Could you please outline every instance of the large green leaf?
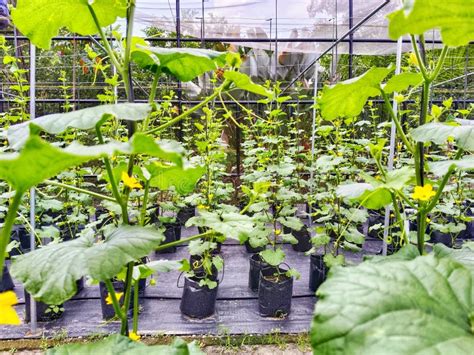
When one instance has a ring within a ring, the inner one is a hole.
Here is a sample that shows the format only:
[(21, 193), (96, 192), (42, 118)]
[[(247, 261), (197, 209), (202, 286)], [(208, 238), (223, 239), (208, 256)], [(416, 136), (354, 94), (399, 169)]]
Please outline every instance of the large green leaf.
[(430, 255), (419, 257), (410, 261), (393, 260), (381, 263), (365, 262), (355, 267), (339, 268), (332, 270), (328, 279), (319, 289), (317, 293), (319, 297), (311, 330), (311, 338), (313, 349), (316, 354), (471, 354), (474, 346), (474, 337), (472, 331), (472, 316), (474, 309), (474, 276), (468, 268), (450, 258), (440, 258)]
[(474, 2), (471, 0), (446, 0), (442, 1), (434, 0), (411, 0), (404, 2), (403, 8), (389, 15), (389, 34), (393, 39), (397, 39), (401, 36), (407, 34), (422, 34), (427, 31), (435, 28), (440, 29), (443, 42), (447, 45), (455, 47), (467, 45), (470, 41), (474, 40)]
[(219, 211), (211, 212), (203, 210), (199, 210), (199, 215), (190, 219), (186, 224), (186, 226), (191, 226), (206, 227), (211, 229), (216, 232), (221, 234), (225, 237), (238, 240), (242, 242), (246, 241), (252, 234), (256, 228), (254, 221), (248, 216), (233, 212), (229, 212)]
[(145, 119), (151, 113), (151, 105), (145, 104), (121, 103), (123, 104), (104, 105), (88, 108), (67, 113), (61, 113), (48, 115), (40, 117), (34, 120), (15, 125), (10, 126), (7, 133), (7, 136), (10, 146), (15, 149), (19, 149), (29, 137), (30, 133), (30, 127), (32, 124), (39, 130), (51, 134), (61, 134), (69, 128), (74, 128), (82, 130), (89, 130), (94, 128), (105, 115), (113, 116), (119, 119), (136, 121)]
[(260, 252), (261, 257), (265, 260), (264, 261), (270, 265), (274, 266), (278, 266), (283, 262), (285, 258), (285, 254), (283, 250), (280, 248), (278, 248), (274, 250), (272, 249), (265, 249), (264, 251)]
[(396, 92), (401, 92), (405, 90), (410, 87), (415, 87), (421, 84), (423, 80), (422, 74), (420, 73), (405, 72), (394, 76), (389, 79), (383, 89), (385, 93), (390, 94)]
[(253, 82), (249, 76), (243, 73), (235, 71), (226, 71), (224, 74), (224, 78), (234, 83), (234, 85), (238, 88), (258, 95), (265, 96), (268, 98), (272, 98), (274, 93), (262, 86)]
[(128, 262), (139, 259), (146, 256), (158, 246), (164, 239), (163, 233), (155, 229), (133, 226), (122, 226), (117, 229), (103, 242), (94, 243), (94, 236), (84, 236), (74, 240), (57, 244), (52, 244), (15, 258), (12, 264), (11, 272), (14, 277), (23, 283), (26, 290), (36, 299), (49, 304), (61, 304), (76, 294), (76, 281), (83, 276), (91, 276), (94, 280), (104, 280), (114, 278)]
[(469, 155), (471, 156), (466, 156), (461, 159), (457, 160), (450, 160), (434, 162), (429, 163), (430, 170), (434, 175), (439, 176), (443, 176), (449, 170), (452, 165), (457, 169), (463, 171), (470, 171), (474, 170), (474, 155)]
[(132, 53), (132, 59), (142, 67), (156, 73), (162, 72), (173, 76), (179, 80), (186, 82), (194, 79), (198, 76), (210, 71), (216, 70), (220, 66), (224, 66), (227, 52), (219, 52), (211, 50), (194, 48), (174, 48), (148, 47), (138, 46)]
[(127, 9), (128, 0), (97, 0), (93, 1), (83, 0), (18, 0), (16, 8), (12, 10), (11, 16), (16, 27), (37, 46), (44, 49), (50, 49), (51, 39), (57, 35), (60, 29), (65, 27), (72, 32), (78, 33), (82, 35), (90, 35), (99, 33), (88, 6), (90, 3), (101, 27), (106, 27), (114, 23), (118, 17), (125, 17)]
[(412, 179), (414, 175), (413, 169), (407, 167), (396, 169), (396, 170), (389, 171), (385, 181), (377, 180), (370, 176), (362, 173), (360, 175), (368, 182), (364, 183), (351, 183), (338, 186), (336, 192), (339, 197), (360, 201), (361, 205), (369, 209), (379, 209), (392, 203), (391, 191), (401, 191)]
[(86, 147), (75, 144), (70, 146), (66, 149), (59, 149), (42, 140), (37, 136), (32, 136), (26, 143), (20, 153), (6, 153), (0, 154), (0, 180), (5, 180), (15, 189), (23, 192), (47, 179), (56, 175), (66, 169), (100, 157), (109, 154), (119, 147), (119, 145), (111, 144), (102, 145), (91, 147)]
[(0, 154), (0, 180), (5, 180), (17, 190), (24, 192), (47, 179), (55, 176), (66, 169), (99, 158), (113, 155), (117, 153), (128, 154), (144, 154), (174, 162), (181, 171), (183, 149), (177, 142), (169, 141), (156, 141), (151, 137), (141, 134), (136, 134), (131, 141), (126, 143), (118, 142), (111, 142), (106, 144), (93, 146), (84, 146), (75, 142), (63, 149), (57, 148), (34, 135), (29, 138), (20, 153), (6, 153)]
[(119, 354), (124, 355), (174, 355), (202, 355), (204, 354), (199, 347), (194, 341), (188, 344), (179, 338), (175, 339), (171, 345), (162, 345), (148, 346), (142, 343), (133, 341), (127, 337), (121, 335), (115, 334), (97, 342), (89, 343), (79, 343), (60, 346), (47, 351), (47, 355), (70, 355), (74, 354), (89, 355), (115, 355)]
[(380, 95), (380, 87), (383, 80), (393, 71), (393, 67), (384, 68), (378, 67), (373, 67), (365, 73), (358, 77), (344, 81), (333, 86), (326, 86), (323, 90), (321, 98), (318, 101), (323, 118), (327, 120), (332, 120), (339, 117), (357, 117), (361, 112), (368, 99)]
[(148, 169), (151, 174), (150, 186), (159, 188), (161, 190), (168, 190), (173, 187), (176, 192), (182, 195), (188, 194), (194, 191), (196, 184), (206, 171), (203, 166), (193, 167), (165, 166), (160, 164), (148, 167)]
[(455, 140), (457, 145), (461, 148), (468, 151), (474, 151), (474, 121), (459, 119), (454, 122), (445, 123), (435, 122), (428, 123), (416, 128), (409, 133), (415, 141), (422, 142), (432, 142), (436, 144), (443, 144), (447, 142), (450, 137)]

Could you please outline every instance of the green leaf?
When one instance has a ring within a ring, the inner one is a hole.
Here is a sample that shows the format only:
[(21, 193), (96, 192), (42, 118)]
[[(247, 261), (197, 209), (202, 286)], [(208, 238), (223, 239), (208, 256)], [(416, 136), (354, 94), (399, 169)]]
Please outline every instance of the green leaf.
[(278, 222), (287, 227), (291, 229), (296, 231), (300, 231), (304, 225), (302, 221), (298, 218), (293, 216), (282, 216), (277, 219)]
[(136, 154), (143, 154), (159, 158), (176, 164), (181, 169), (183, 165), (183, 156), (185, 152), (184, 148), (179, 142), (172, 140), (156, 140), (152, 137), (142, 133), (137, 133), (132, 137), (131, 144), (130, 142), (132, 148), (131, 153)]
[(265, 96), (270, 99), (273, 98), (273, 93), (262, 86), (253, 82), (249, 76), (243, 73), (238, 72), (234, 71), (226, 71), (224, 74), (224, 78), (234, 83), (234, 85), (238, 88), (258, 95)]
[(266, 263), (267, 263), (272, 266), (278, 266), (283, 262), (285, 258), (285, 254), (283, 250), (279, 248), (275, 250), (271, 249), (267, 249), (259, 253)]
[(97, 17), (97, 19), (101, 27), (105, 27), (114, 23), (118, 17), (125, 18), (127, 10), (127, 0), (96, 0), (91, 2), (86, 0), (57, 0), (53, 1), (45, 0), (17, 0), (17, 6), (12, 11), (11, 16), (15, 26), (37, 46), (44, 49), (50, 49), (51, 39), (58, 34), (61, 28), (66, 27), (69, 31), (83, 35), (91, 35), (99, 32), (95, 24), (88, 5), (90, 3)]
[(223, 235), (224, 237), (238, 240), (242, 242), (246, 241), (253, 233), (256, 227), (251, 217), (233, 212), (227, 212), (219, 211), (211, 212), (203, 210), (199, 210), (199, 215), (190, 219), (186, 224), (187, 227), (191, 226), (204, 227), (210, 228), (212, 230)]
[(72, 354), (91, 355), (101, 354), (102, 355), (113, 355), (117, 354), (130, 355), (147, 355), (151, 354), (158, 355), (199, 355), (204, 354), (199, 347), (194, 341), (188, 344), (181, 339), (177, 338), (171, 345), (162, 345), (148, 346), (140, 342), (133, 341), (127, 337), (121, 335), (115, 334), (97, 342), (89, 343), (82, 343), (70, 344), (48, 349), (46, 355), (68, 355)]
[(158, 165), (153, 165), (148, 167), (148, 169), (152, 176), (150, 182), (150, 187), (156, 187), (163, 191), (168, 190), (173, 187), (176, 192), (182, 195), (186, 195), (194, 191), (196, 184), (206, 171), (204, 167), (192, 167), (186, 168)]
[[(145, 47), (139, 46), (132, 54), (132, 58), (141, 66), (156, 73), (161, 72), (166, 73), (173, 76), (179, 80), (185, 82), (190, 81), (207, 72), (215, 70), (220, 66), (225, 65), (225, 59), (228, 52), (219, 52), (211, 50), (194, 48), (173, 48), (151, 47)], [(149, 55), (155, 56), (159, 60), (158, 64), (154, 58)]]
[(410, 261), (392, 260), (380, 263), (365, 262), (355, 267), (333, 269), (326, 282), (322, 284), (317, 293), (319, 298), (311, 330), (311, 339), (314, 353), (329, 354), (347, 353), (354, 354), (471, 354), (474, 343), (470, 319), (474, 310), (474, 282), (472, 272), (461, 264), (449, 258), (440, 258), (430, 255), (419, 257)]
[(433, 122), (425, 124), (412, 130), (410, 134), (415, 141), (420, 142), (432, 142), (436, 144), (445, 144), (450, 138), (455, 139), (457, 146), (467, 151), (474, 151), (474, 122), (462, 119), (458, 119), (454, 122), (445, 123)]
[(155, 229), (129, 226), (122, 226), (117, 229), (103, 242), (94, 243), (94, 237), (87, 235), (74, 240), (58, 244), (52, 244), (15, 258), (11, 268), (12, 275), (24, 284), (25, 289), (37, 300), (50, 304), (61, 304), (76, 294), (76, 281), (84, 276), (90, 276), (94, 279), (101, 281), (113, 278), (119, 273), (124, 265), (131, 261), (137, 260), (147, 255), (157, 247), (164, 239), (163, 233)]
[(415, 87), (421, 84), (423, 80), (423, 77), (421, 73), (405, 72), (394, 76), (389, 79), (383, 89), (385, 93), (390, 94), (395, 92), (399, 93), (411, 87)]
[(180, 270), (183, 266), (182, 262), (173, 260), (155, 260), (145, 264), (141, 264), (134, 267), (133, 272), (133, 279), (136, 280), (141, 279), (145, 279), (152, 275), (156, 273), (166, 273), (171, 271)]
[(84, 130), (94, 129), (99, 122), (106, 116), (115, 117), (122, 120), (136, 121), (143, 120), (151, 113), (151, 106), (147, 104), (121, 103), (123, 104), (103, 105), (65, 113), (52, 114), (40, 117), (36, 119), (19, 124), (10, 126), (7, 133), (7, 137), (11, 147), (17, 149), (24, 145), (30, 134), (30, 128), (32, 124), (41, 131), (55, 135), (65, 132), (69, 128)]
[(327, 120), (332, 120), (341, 117), (354, 117), (360, 114), (369, 98), (381, 95), (380, 88), (381, 82), (395, 69), (391, 66), (387, 68), (375, 67), (370, 69), (365, 73), (358, 77), (344, 81), (333, 86), (326, 86), (323, 90), (321, 98), (318, 101), (323, 118)]
[(455, 47), (467, 45), (474, 39), (474, 3), (471, 1), (458, 0), (444, 1), (421, 0), (404, 1), (403, 8), (389, 15), (389, 34), (391, 38), (396, 39), (406, 34), (416, 34), (420, 35), (429, 30), (434, 29), (440, 29), (443, 43), (449, 46)]
[(115, 150), (116, 146), (111, 144), (92, 147), (86, 147), (77, 145), (72, 145), (65, 149), (59, 149), (42, 140), (37, 136), (32, 136), (26, 143), (20, 153), (6, 153), (0, 154), (0, 179), (6, 181), (16, 190), (23, 192), (49, 178), (55, 176), (66, 169), (86, 162), (108, 154), (111, 150)]
[(445, 175), (452, 165), (457, 169), (463, 171), (470, 171), (474, 170), (474, 155), (470, 155), (458, 160), (450, 160), (434, 162), (430, 162), (429, 165), (430, 170), (433, 174), (437, 176), (441, 176)]

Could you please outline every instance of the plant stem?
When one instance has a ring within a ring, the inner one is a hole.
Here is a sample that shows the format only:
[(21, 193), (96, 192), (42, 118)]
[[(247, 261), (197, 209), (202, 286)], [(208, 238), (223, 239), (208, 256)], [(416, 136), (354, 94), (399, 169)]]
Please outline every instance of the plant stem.
[[(22, 198), (24, 194), (22, 190), (17, 190), (9, 206), (5, 221), (3, 227), (1, 231), (0, 244), (0, 270), (3, 270), (7, 245), (9, 244), (10, 239), (11, 235), (11, 231), (16, 218), (17, 212), (21, 203)], [(3, 276), (3, 272), (0, 276), (0, 282)]]
[(118, 299), (117, 299), (115, 290), (111, 281), (109, 280), (105, 280), (104, 282), (106, 286), (108, 292), (111, 297), (112, 301), (112, 304), (116, 315), (123, 321), (124, 315), (120, 306)]
[(213, 231), (208, 231), (203, 233), (196, 235), (190, 237), (161, 245), (156, 248), (155, 247), (155, 251), (160, 251), (171, 247), (178, 246), (187, 242), (204, 237), (209, 235), (213, 235)]
[(110, 44), (105, 35), (99, 22), (95, 12), (92, 6), (88, 3), (88, 7), (99, 34), (104, 44), (105, 48), (109, 55), (112, 61), (112, 62), (119, 72), (122, 72), (123, 69), (117, 58), (114, 53), (113, 49), (111, 48)]
[(121, 332), (120, 330), (121, 335), (128, 336), (128, 311), (131, 297), (132, 281), (133, 270), (134, 262), (130, 262), (127, 266), (127, 272), (125, 281), (124, 300), (123, 306), (124, 308), (124, 318), (122, 319), (121, 326)]
[(420, 70), (423, 77), (425, 81), (429, 81), (430, 77), (427, 72), (424, 62), (422, 59), (418, 48), (416, 39), (414, 35), (410, 35), (412, 46), (417, 59)]
[(142, 206), (140, 214), (140, 225), (143, 226), (145, 225), (145, 222), (147, 207), (149, 192), (150, 182), (148, 179), (145, 184), (143, 200), (142, 201)]
[(226, 80), (222, 85), (215, 89), (213, 94), (209, 96), (200, 103), (171, 120), (157, 127), (145, 132), (145, 134), (152, 134), (163, 130), (179, 122), (193, 113), (197, 111), (219, 96), (220, 91), (224, 89), (230, 83)]
[(429, 79), (431, 83), (432, 82), (436, 79), (439, 74), (442, 67), (446, 58), (448, 51), (449, 48), (446, 46), (444, 46), (441, 53), (435, 68)]
[(396, 126), (398, 134), (409, 151), (414, 155), (415, 151), (413, 147), (405, 133), (398, 118), (393, 111), (388, 95), (381, 89), (380, 90), (386, 107), (392, 119)]
[(135, 282), (134, 289), (133, 309), (133, 326), (132, 330), (136, 335), (138, 331), (138, 319), (139, 301), (139, 280)]
[(45, 180), (44, 183), (48, 185), (51, 185), (63, 188), (92, 196), (100, 199), (109, 201), (114, 202), (118, 202), (115, 198), (104, 195), (91, 191), (66, 184), (51, 180)]
[[(122, 218), (128, 222), (128, 215), (127, 208), (123, 201), (114, 177), (113, 170), (110, 161), (109, 157), (104, 157), (104, 162), (111, 186), (113, 194), (115, 198), (117, 203), (120, 205), (122, 213)], [(98, 138), (100, 144), (104, 144), (104, 140), (99, 126), (96, 126), (96, 134)]]
[(399, 224), (399, 226), (401, 234), (401, 238), (404, 239), (406, 245), (409, 242), (405, 232), (405, 228), (403, 219), (401, 215), (398, 203), (396, 196), (394, 192), (390, 192), (392, 200), (393, 207), (397, 221)]

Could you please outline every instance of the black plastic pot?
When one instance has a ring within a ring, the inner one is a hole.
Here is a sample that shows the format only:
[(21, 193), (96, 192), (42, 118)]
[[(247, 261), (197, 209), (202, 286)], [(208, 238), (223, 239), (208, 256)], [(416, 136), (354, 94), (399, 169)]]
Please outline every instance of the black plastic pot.
[(215, 312), (215, 305), (217, 296), (218, 286), (214, 289), (210, 289), (206, 286), (199, 286), (199, 279), (185, 277), (182, 299), (181, 298), (180, 308), (181, 312), (185, 315), (192, 318), (201, 319), (212, 316)]
[(76, 295), (80, 293), (84, 288), (85, 282), (83, 277), (80, 278), (80, 279), (76, 281), (76, 289), (77, 287)]
[(22, 253), (26, 253), (30, 251), (31, 247), (30, 239), (30, 235), (28, 231), (24, 225), (14, 225), (12, 229), (13, 238), (14, 240), (18, 240), (20, 244), (20, 249)]
[(312, 248), (311, 237), (309, 232), (307, 226), (303, 226), (299, 231), (286, 227), (283, 227), (284, 233), (287, 234), (291, 233), (298, 241), (298, 243), (292, 245), (293, 250), (297, 251), (298, 252), (305, 252), (311, 249)]
[(310, 290), (314, 292), (318, 289), (321, 284), (326, 280), (328, 269), (323, 260), (324, 256), (322, 255), (316, 255), (314, 254), (310, 256), (309, 286)]
[(285, 275), (286, 270), (280, 268), (279, 270), (280, 274), (279, 279), (275, 279), (274, 275), (277, 270), (273, 267), (266, 267), (261, 269), (260, 274), (258, 293), (259, 312), (262, 317), (273, 317), (284, 318), (291, 312), (291, 306), (293, 287), (293, 278)]
[(450, 234), (439, 232), (441, 231), (433, 231), (430, 236), (430, 242), (434, 244), (439, 243), (443, 244), (448, 247), (452, 248), (453, 244), (453, 240)]
[(213, 264), (211, 268), (212, 272), (211, 275), (207, 275), (202, 264), (201, 259), (202, 261), (202, 256), (200, 255), (191, 255), (189, 260), (191, 268), (196, 278), (199, 279), (207, 278), (213, 281), (217, 281), (218, 277), (218, 271), (217, 269)]
[(195, 207), (193, 206), (190, 206), (180, 209), (177, 215), (177, 220), (183, 227), (189, 219), (195, 216)]
[[(374, 239), (377, 239), (382, 240), (383, 238), (383, 234), (384, 216), (381, 214), (375, 211), (369, 211), (369, 216), (366, 223), (368, 224), (367, 231), (367, 237)], [(370, 226), (371, 227), (380, 223), (383, 227), (377, 230), (370, 230)]]
[(3, 270), (3, 275), (1, 280), (0, 281), (0, 293), (2, 292), (9, 291), (14, 289), (14, 284), (8, 269), (6, 265), (4, 265)]
[(257, 247), (252, 247), (248, 239), (244, 244), (245, 244), (246, 250), (249, 253), (258, 253), (264, 250), (265, 250), (266, 247), (265, 246)]
[[(181, 224), (176, 222), (174, 223), (165, 223), (164, 225), (165, 229), (164, 233), (165, 237), (165, 241), (161, 244), (165, 244), (173, 242), (181, 239)], [(156, 252), (159, 254), (172, 253), (176, 252), (176, 246), (173, 246)]]
[[(57, 319), (61, 317), (64, 312), (61, 310), (55, 313), (50, 306), (42, 302), (36, 301), (36, 308), (37, 320), (41, 322), (49, 322)], [(31, 320), (31, 311), (30, 306), (31, 298), (30, 294), (25, 291), (24, 295), (25, 297), (25, 322), (29, 323)], [(60, 305), (59, 308), (62, 309), (63, 305)]]
[(255, 254), (251, 256), (250, 256), (249, 260), (250, 264), (249, 273), (249, 288), (254, 292), (258, 291), (260, 275), (261, 268), (268, 267), (268, 264), (263, 261), (259, 254)]

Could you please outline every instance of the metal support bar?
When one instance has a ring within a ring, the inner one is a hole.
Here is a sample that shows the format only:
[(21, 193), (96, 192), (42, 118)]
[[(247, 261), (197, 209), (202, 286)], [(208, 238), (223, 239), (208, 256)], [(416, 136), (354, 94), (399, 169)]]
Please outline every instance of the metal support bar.
[[(393, 170), (394, 166), (394, 162), (396, 141), (396, 137), (397, 133), (395, 124), (392, 120), (391, 126), (390, 141), (390, 146), (388, 162), (388, 171)], [(385, 207), (384, 226), (383, 242), (382, 251), (382, 255), (387, 256), (387, 244), (388, 236), (390, 221), (390, 215), (391, 209), (390, 205)], [(401, 68), (402, 46), (402, 38), (400, 38), (397, 44), (397, 48), (396, 67), (395, 73), (396, 75), (400, 74)], [(396, 91), (393, 95), (393, 110), (395, 115), (398, 115), (398, 104), (395, 98), (397, 94)]]
[[(30, 93), (29, 91), (30, 99), (30, 121), (36, 117), (36, 85), (35, 87), (36, 79), (36, 47), (30, 42)], [(31, 226), (30, 234), (30, 252), (34, 252), (36, 243), (35, 232), (36, 227), (35, 218), (35, 189), (34, 187), (30, 189), (30, 228)], [(37, 330), (37, 306), (36, 302), (33, 297), (30, 297), (30, 327), (32, 335), (36, 334)]]
[[(311, 160), (310, 167), (311, 165), (310, 174), (310, 196), (312, 196), (314, 191), (313, 189), (314, 169), (315, 147), (316, 122), (316, 102), (318, 90), (319, 74), (319, 63), (316, 63), (315, 67), (314, 80), (313, 102), (314, 102), (312, 114), (311, 143)], [(307, 205), (309, 205), (309, 225), (312, 226), (312, 210), (313, 204), (311, 203)]]
[[(350, 33), (349, 38), (349, 50), (348, 71), (348, 77), (352, 79), (353, 73), (353, 63), (354, 41), (354, 37), (353, 33)], [(353, 26), (353, 0), (349, 0), (349, 30), (351, 30)]]

